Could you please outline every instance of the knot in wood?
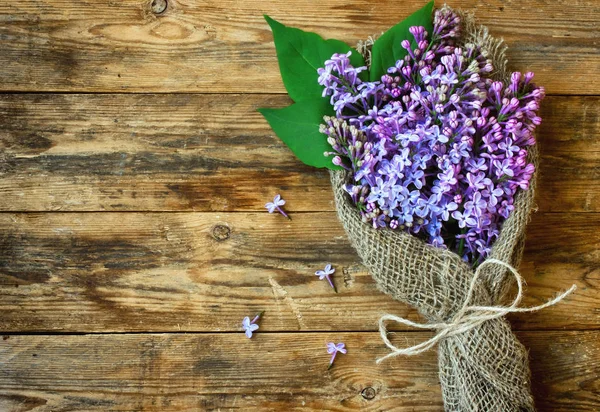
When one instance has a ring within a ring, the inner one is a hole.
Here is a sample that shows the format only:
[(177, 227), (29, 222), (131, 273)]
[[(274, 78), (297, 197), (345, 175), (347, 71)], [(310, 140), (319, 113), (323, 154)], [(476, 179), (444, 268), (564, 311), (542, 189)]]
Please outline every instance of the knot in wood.
[(212, 232), (212, 236), (218, 241), (222, 241), (226, 240), (230, 237), (230, 233), (231, 231), (229, 227), (225, 225), (217, 225), (213, 227)]
[(375, 398), (376, 394), (376, 392), (374, 388), (370, 387), (365, 387), (361, 392), (362, 397), (367, 400), (371, 400)]
[(162, 14), (167, 8), (168, 3), (167, 0), (152, 0), (151, 5), (151, 9), (154, 14)]

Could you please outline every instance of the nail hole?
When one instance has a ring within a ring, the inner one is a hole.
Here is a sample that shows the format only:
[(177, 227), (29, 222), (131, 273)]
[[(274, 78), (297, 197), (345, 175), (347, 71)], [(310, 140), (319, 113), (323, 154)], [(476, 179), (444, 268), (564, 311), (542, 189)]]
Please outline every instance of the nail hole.
[(229, 227), (225, 225), (217, 225), (213, 227), (212, 232), (212, 236), (218, 241), (223, 241), (229, 238), (230, 237), (230, 233), (231, 231)]
[(160, 14), (164, 12), (167, 8), (168, 2), (167, 4), (167, 0), (153, 0), (151, 4), (151, 9), (154, 14)]
[(367, 400), (371, 400), (375, 398), (376, 394), (376, 392), (374, 388), (370, 387), (365, 387), (361, 392), (362, 397)]

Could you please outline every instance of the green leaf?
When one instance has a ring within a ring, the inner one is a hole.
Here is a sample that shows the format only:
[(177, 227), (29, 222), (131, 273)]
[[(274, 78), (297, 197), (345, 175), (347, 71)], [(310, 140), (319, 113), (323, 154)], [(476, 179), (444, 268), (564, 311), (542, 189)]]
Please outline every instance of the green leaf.
[(301, 101), (281, 109), (270, 109), (264, 108), (257, 110), (263, 115), (277, 135), (292, 151), (302, 162), (310, 166), (337, 170), (341, 168), (332, 164), (332, 157), (325, 157), (323, 153), (333, 151), (325, 135), (319, 132), (319, 127), (323, 120), (323, 116), (328, 115), (333, 116), (335, 113), (328, 100), (320, 98)]
[(401, 45), (402, 40), (413, 39), (412, 46), (415, 47), (413, 38), (409, 31), (410, 26), (424, 26), (430, 37), (433, 29), (432, 16), (434, 1), (431, 1), (422, 8), (401, 22), (392, 27), (376, 40), (372, 47), (371, 57), (370, 80), (375, 81), (380, 80), (381, 76), (387, 73), (387, 69), (395, 65), (397, 61), (405, 57), (407, 52)]
[[(266, 20), (272, 29), (282, 79), (288, 93), (294, 102), (321, 97), (323, 89), (318, 83), (318, 68), (324, 67), (324, 62), (329, 59), (335, 53), (345, 53), (352, 51), (350, 59), (353, 66), (358, 67), (365, 66), (364, 59), (360, 53), (343, 42), (334, 39), (325, 40), (317, 34), (286, 26), (265, 15)], [(362, 79), (366, 80), (366, 71), (360, 74)]]

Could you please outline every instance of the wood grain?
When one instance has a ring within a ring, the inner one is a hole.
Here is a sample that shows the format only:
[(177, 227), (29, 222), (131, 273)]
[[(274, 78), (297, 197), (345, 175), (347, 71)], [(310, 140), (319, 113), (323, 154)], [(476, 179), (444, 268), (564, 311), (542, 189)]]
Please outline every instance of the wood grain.
[[(360, 410), (365, 411), (442, 411), (435, 352), (431, 351), (419, 356), (394, 359), (376, 366), (374, 360), (388, 352), (376, 333), (258, 333), (250, 341), (242, 334), (175, 334), (56, 336), (11, 336), (0, 342), (0, 363), (4, 364), (0, 378), (0, 408), (13, 411), (103, 410), (124, 411), (138, 410), (185, 411), (199, 410), (324, 411)], [(596, 411), (600, 406), (599, 380), (600, 372), (600, 331), (565, 332), (542, 331), (517, 333), (530, 352), (535, 398), (539, 411)], [(349, 353), (339, 356), (331, 370), (326, 370), (329, 357), (324, 347), (327, 341), (345, 342)], [(398, 340), (412, 342), (428, 339), (430, 333), (404, 333)]]
[[(283, 193), (290, 211), (334, 211), (328, 173), (302, 165), (275, 135), (256, 109), (260, 107), (282, 107), (290, 103), (287, 97), (274, 95), (91, 95), (39, 94), (0, 95), (0, 189), (0, 211), (259, 211), (275, 193)], [(600, 138), (600, 97), (547, 97), (542, 108), (543, 123), (538, 132), (542, 154), (538, 204), (541, 211), (564, 212), (600, 212)]]
[[(300, 0), (277, 2), (222, 0), (170, 0), (166, 11), (158, 15), (152, 13), (150, 0), (101, 1), (92, 0), (14, 0), (0, 4), (0, 38), (3, 44), (1, 51), (0, 89), (6, 91), (184, 92), (253, 93), (284, 92), (278, 69), (271, 32), (261, 16), (266, 13), (288, 25), (316, 32), (327, 38), (338, 38), (351, 44), (385, 30), (422, 6), (423, 0), (364, 2), (333, 0), (323, 2)], [(522, 71), (534, 71), (540, 83), (545, 85), (550, 93), (567, 94), (600, 94), (600, 83), (592, 81), (600, 64), (600, 53), (598, 47), (600, 8), (596, 0), (560, 1), (531, 0), (518, 2), (451, 0), (448, 4), (474, 12), (479, 22), (488, 26), (494, 35), (504, 38), (510, 47), (509, 58), (512, 66)]]
[[(344, 330), (351, 331), (376, 330), (379, 317), (386, 312), (419, 319), (415, 311), (379, 292), (357, 257), (333, 212), (294, 214), (291, 222), (278, 215), (265, 213), (84, 213), (0, 214), (0, 309), (4, 331), (23, 332), (237, 331), (243, 317), (265, 310), (264, 325), (265, 330), (287, 331)], [(524, 305), (538, 305), (575, 283), (579, 288), (575, 294), (556, 306), (537, 313), (510, 317), (517, 329), (596, 328), (600, 326), (600, 269), (597, 264), (600, 247), (600, 214), (577, 214), (537, 213), (529, 228), (526, 251), (521, 270), (528, 284)], [(329, 262), (337, 269), (334, 280), (340, 293), (335, 294), (326, 282), (318, 279), (313, 273)]]
[[(165, 11), (150, 0), (13, 0), (0, 2), (0, 337), (0, 411), (195, 411), (199, 410), (324, 411), (442, 411), (435, 351), (376, 365), (374, 359), (388, 353), (376, 330), (378, 317), (388, 312), (420, 321), (417, 312), (379, 292), (349, 243), (336, 217), (327, 172), (302, 166), (274, 134), (255, 109), (289, 105), (277, 65), (272, 35), (261, 14), (266, 13), (286, 24), (352, 43), (386, 29), (424, 4), (422, 0), (345, 1), (169, 0)], [(538, 133), (542, 157), (537, 202), (540, 208), (528, 228), (526, 252), (519, 270), (528, 282), (524, 306), (538, 305), (575, 283), (578, 291), (560, 304), (539, 312), (508, 317), (530, 353), (534, 397), (539, 411), (600, 411), (600, 84), (597, 80), (600, 63), (600, 4), (595, 0), (447, 0), (450, 5), (470, 10), (496, 36), (505, 38), (512, 70), (533, 71), (549, 93), (542, 107), (543, 123)], [(276, 193), (283, 194), (294, 221), (267, 214), (263, 206)], [(259, 332), (249, 341), (240, 330), (241, 318), (265, 309)], [(345, 342), (349, 351), (327, 372), (326, 341)], [(432, 335), (395, 326), (394, 342), (410, 346)], [(327, 262), (334, 264), (338, 295), (313, 273)]]

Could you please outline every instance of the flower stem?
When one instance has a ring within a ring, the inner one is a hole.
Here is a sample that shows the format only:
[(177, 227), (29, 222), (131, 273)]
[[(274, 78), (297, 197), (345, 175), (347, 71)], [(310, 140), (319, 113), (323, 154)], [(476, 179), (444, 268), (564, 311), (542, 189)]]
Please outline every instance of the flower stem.
[(292, 220), (290, 216), (289, 216), (278, 206), (277, 205), (277, 210), (284, 216), (290, 220)]
[(331, 359), (327, 369), (328, 370), (332, 368), (334, 360), (336, 356), (337, 352), (334, 352)]
[(264, 311), (259, 312), (256, 316), (255, 316), (251, 322), (251, 324), (257, 323), (255, 322), (263, 315)]
[(338, 293), (336, 288), (331, 279), (329, 275), (327, 275), (326, 278), (328, 281), (330, 285), (333, 289), (335, 293)]
[[(458, 251), (458, 255), (462, 258), (464, 247), (465, 242), (465, 238), (463, 237), (460, 239)], [(463, 234), (465, 234), (467, 231), (466, 227), (465, 229), (464, 227), (461, 232)]]

